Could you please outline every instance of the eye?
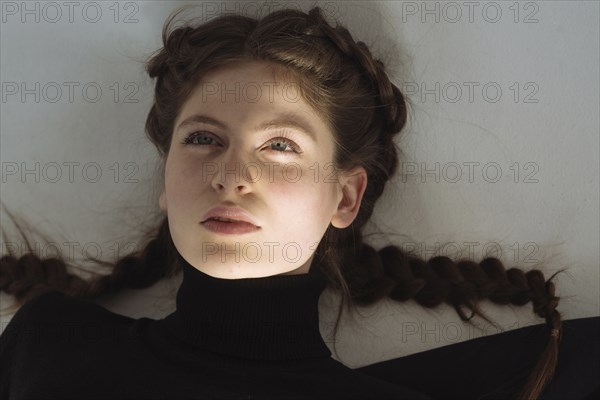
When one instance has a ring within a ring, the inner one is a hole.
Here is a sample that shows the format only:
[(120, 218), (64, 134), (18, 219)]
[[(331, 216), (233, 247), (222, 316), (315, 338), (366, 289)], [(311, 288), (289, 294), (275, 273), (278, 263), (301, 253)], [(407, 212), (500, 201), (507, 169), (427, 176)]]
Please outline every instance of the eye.
[[(189, 135), (184, 139), (183, 144), (198, 145), (209, 145), (214, 143), (209, 142), (210, 140), (214, 141), (214, 139), (208, 132), (204, 131), (196, 131), (198, 132), (194, 132)], [(195, 139), (200, 137), (201, 138), (201, 142), (194, 142)]]
[[(285, 137), (277, 137), (268, 141), (268, 143), (272, 146), (274, 145), (279, 147), (277, 148), (271, 147), (271, 150), (278, 152), (286, 153), (290, 152), (295, 153), (301, 153), (299, 146), (292, 140)], [(281, 151), (282, 145), (286, 147)], [(286, 151), (287, 148), (291, 149), (291, 151)]]
[[(287, 137), (287, 132), (279, 132), (281, 136), (271, 139), (266, 143), (271, 146), (270, 150), (280, 153), (295, 153), (299, 154), (302, 153), (299, 146), (294, 141)], [(196, 131), (187, 136), (182, 143), (186, 145), (200, 146), (216, 144), (214, 137), (208, 131)]]

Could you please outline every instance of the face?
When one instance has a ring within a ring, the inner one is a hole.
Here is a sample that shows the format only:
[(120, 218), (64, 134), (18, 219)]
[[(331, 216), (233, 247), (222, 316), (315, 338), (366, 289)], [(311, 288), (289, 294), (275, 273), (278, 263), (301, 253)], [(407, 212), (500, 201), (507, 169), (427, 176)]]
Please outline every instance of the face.
[[(167, 213), (171, 235), (178, 251), (192, 266), (213, 277), (229, 279), (260, 277), (282, 274), (299, 274), (308, 272), (317, 247), (330, 223), (337, 228), (348, 227), (356, 216), (366, 184), (366, 172), (361, 166), (349, 171), (335, 171), (332, 164), (335, 146), (332, 132), (309, 104), (299, 97), (298, 85), (279, 77), (269, 63), (252, 61), (221, 68), (206, 75), (182, 107), (174, 124), (172, 140), (165, 166), (165, 185), (159, 201), (161, 209)], [(203, 222), (208, 211), (217, 206), (242, 208), (254, 221), (255, 226), (244, 232), (223, 232), (214, 226), (220, 226), (225, 230), (242, 224)]]

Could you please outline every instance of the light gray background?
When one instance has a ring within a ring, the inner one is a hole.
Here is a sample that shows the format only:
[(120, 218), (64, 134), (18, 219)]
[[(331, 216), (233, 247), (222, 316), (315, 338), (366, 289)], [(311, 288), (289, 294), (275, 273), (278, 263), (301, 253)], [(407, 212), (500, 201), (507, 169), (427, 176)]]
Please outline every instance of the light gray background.
[[(470, 255), (479, 261), (486, 252), (501, 247), (500, 257), (508, 266), (541, 267), (547, 277), (563, 266), (570, 272), (557, 276), (557, 294), (562, 297), (559, 307), (565, 319), (600, 315), (599, 282), (599, 3), (595, 1), (501, 2), (369, 2), (320, 2), (330, 16), (345, 24), (357, 39), (371, 45), (375, 55), (388, 62), (394, 82), (407, 92), (412, 104), (410, 125), (399, 144), (406, 154), (404, 166), (383, 196), (370, 229), (396, 233), (388, 238), (372, 237), (375, 246), (393, 243), (406, 247), (417, 246), (426, 259), (437, 253)], [(2, 90), (0, 126), (2, 173), (0, 197), (3, 203), (51, 237), (65, 258), (80, 259), (84, 248), (109, 260), (126, 251), (127, 243), (136, 244), (136, 224), (143, 222), (145, 213), (158, 207), (153, 179), (157, 157), (143, 130), (152, 95), (152, 84), (143, 71), (142, 62), (161, 45), (160, 30), (167, 15), (183, 2), (147, 1), (109, 2), (76, 2), (71, 11), (63, 2), (26, 2), (27, 14), (22, 2), (3, 2), (0, 45)], [(479, 319), (479, 330), (463, 323), (449, 306), (427, 311), (412, 301), (400, 304), (388, 301), (363, 309), (363, 315), (344, 319), (337, 345), (342, 361), (353, 368), (501, 331)], [(173, 310), (174, 298), (181, 276), (141, 291), (128, 291), (100, 302), (111, 310), (127, 315), (160, 318)], [(283, 5), (307, 10), (313, 2), (248, 2), (201, 2), (195, 15), (207, 19), (222, 11), (241, 11), (260, 16)], [(544, 322), (533, 314), (531, 304), (513, 309), (484, 303), (484, 310), (506, 330)], [(327, 289), (321, 298), (322, 334), (328, 337), (335, 317), (336, 294)], [(1, 293), (2, 309), (12, 304), (10, 297)], [(45, 253), (53, 249), (40, 239), (35, 242)], [(3, 328), (14, 314), (4, 311), (1, 322)], [(2, 227), (13, 233), (7, 217), (2, 213)], [(14, 240), (2, 243), (3, 255), (9, 245), (23, 244)], [(103, 92), (94, 102), (98, 86)]]

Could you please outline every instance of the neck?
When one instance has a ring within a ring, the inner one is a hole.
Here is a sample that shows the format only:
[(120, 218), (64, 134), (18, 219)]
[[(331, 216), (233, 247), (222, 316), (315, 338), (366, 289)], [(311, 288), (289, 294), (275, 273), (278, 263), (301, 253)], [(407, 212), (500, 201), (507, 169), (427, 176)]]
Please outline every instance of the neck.
[(207, 275), (190, 264), (178, 253), (178, 259), (183, 271), (183, 280), (177, 294), (176, 302), (177, 310), (165, 319), (169, 329), (181, 339), (198, 347), (221, 354), (254, 359), (275, 360), (320, 357), (330, 357), (331, 353), (320, 336), (318, 314), (318, 300), (327, 283), (325, 276), (315, 267), (311, 268), (308, 273), (288, 275), (284, 274), (257, 278), (227, 279), (217, 278)]

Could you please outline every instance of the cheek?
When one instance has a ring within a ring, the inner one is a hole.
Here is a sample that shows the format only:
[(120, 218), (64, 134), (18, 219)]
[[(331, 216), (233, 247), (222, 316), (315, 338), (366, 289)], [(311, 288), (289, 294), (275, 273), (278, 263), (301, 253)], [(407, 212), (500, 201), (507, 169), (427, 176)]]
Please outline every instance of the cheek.
[(202, 186), (201, 180), (202, 176), (201, 172), (199, 168), (192, 168), (189, 163), (184, 163), (183, 160), (173, 160), (169, 163), (167, 163), (165, 173), (165, 187), (168, 201), (171, 205), (184, 204), (195, 196)]
[(335, 207), (335, 193), (333, 183), (315, 182), (313, 175), (306, 176), (302, 175), (302, 178), (297, 181), (282, 179), (269, 187), (264, 188), (272, 200), (273, 204), (278, 204), (277, 208), (281, 210), (284, 214), (287, 213), (291, 224), (306, 225), (314, 225), (326, 221), (328, 222)]

